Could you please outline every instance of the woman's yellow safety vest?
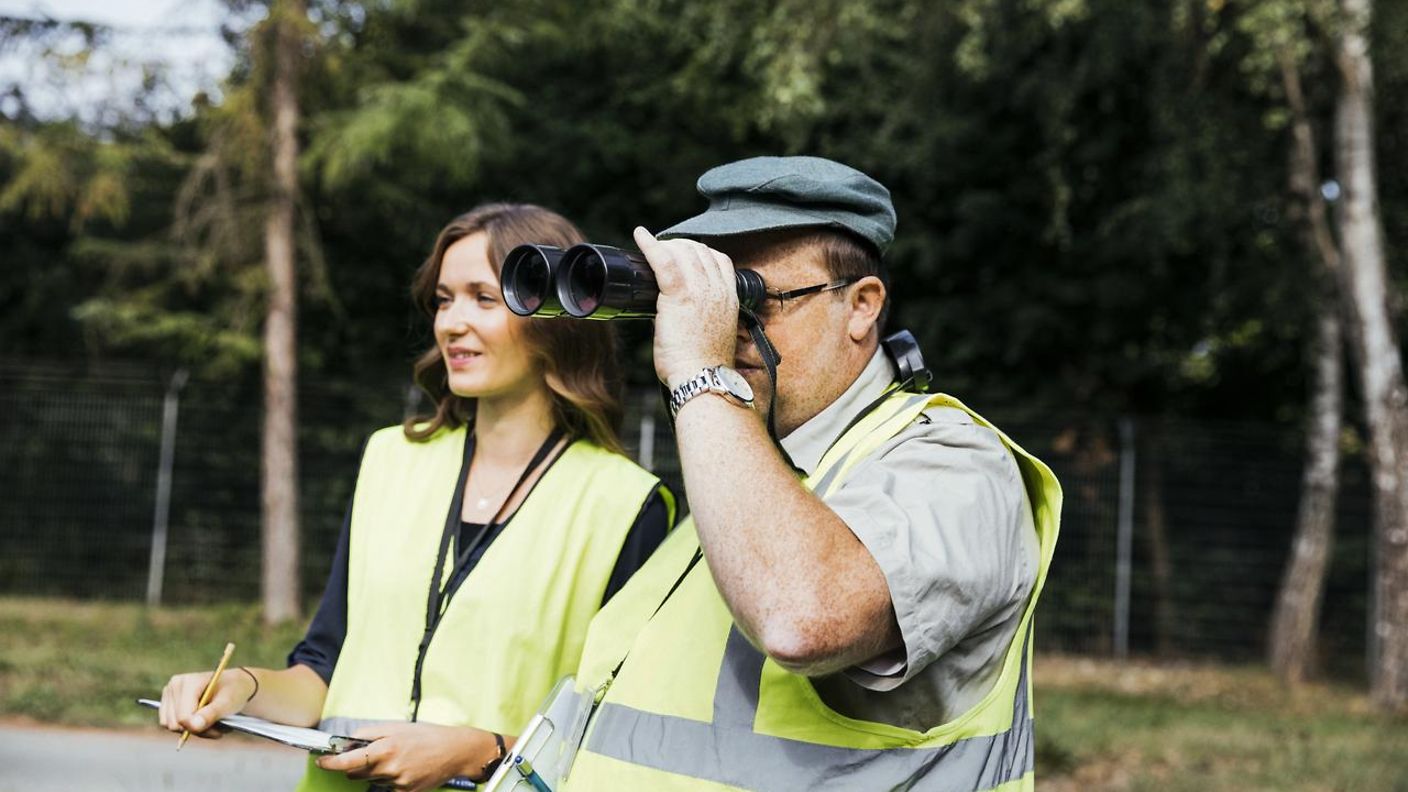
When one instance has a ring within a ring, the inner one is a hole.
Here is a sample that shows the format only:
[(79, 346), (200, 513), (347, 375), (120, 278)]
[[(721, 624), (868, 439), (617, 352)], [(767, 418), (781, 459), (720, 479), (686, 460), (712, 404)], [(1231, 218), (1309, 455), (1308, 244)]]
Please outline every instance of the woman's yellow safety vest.
[[(1028, 790), (1033, 787), (1034, 742), (1029, 678), (1032, 612), (1045, 580), (1057, 535), (1062, 492), (1048, 467), (997, 432), (1018, 461), (1039, 534), (1041, 565), (1017, 634), (1006, 655), (995, 687), (981, 702), (952, 721), (922, 732), (846, 717), (825, 706), (807, 677), (789, 673), (755, 649), (738, 631), (708, 571), (697, 567), (680, 579), (699, 546), (692, 520), (682, 524), (593, 622), (576, 682), (583, 706), (599, 703), (563, 788), (566, 792), (714, 790), (938, 790), (956, 792)], [(961, 408), (983, 426), (994, 427), (950, 396), (898, 392), (851, 428), (825, 455), (805, 484), (822, 497), (843, 482), (853, 467), (933, 405)]]
[[(419, 721), (447, 725), (469, 725), (510, 735), (527, 722), (557, 679), (577, 668), (589, 622), (597, 612), (625, 538), (649, 496), (661, 487), (659, 480), (624, 457), (581, 439), (570, 444), (542, 475), (528, 497), (457, 590), (435, 632), (422, 665)], [(411, 720), (414, 669), (426, 623), (427, 594), (447, 516), (459, 484), (467, 433), (464, 428), (442, 432), (425, 442), (409, 441), (398, 426), (373, 433), (364, 454), (352, 508), (347, 579), (347, 632), (325, 699), (320, 728), (345, 735), (368, 723)], [(316, 767), (311, 760), (299, 790), (363, 790), (368, 785)], [(454, 557), (439, 571), (441, 587), (449, 581)]]

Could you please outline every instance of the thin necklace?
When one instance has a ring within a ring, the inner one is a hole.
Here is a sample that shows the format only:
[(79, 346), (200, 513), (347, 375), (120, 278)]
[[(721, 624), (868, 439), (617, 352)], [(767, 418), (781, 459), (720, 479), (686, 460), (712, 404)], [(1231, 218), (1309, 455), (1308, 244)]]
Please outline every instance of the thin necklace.
[[(486, 490), (483, 494), (476, 496), (475, 501), (476, 507), (481, 510), (488, 509), (491, 505), (491, 500), (497, 493), (491, 490)], [(510, 492), (508, 497), (512, 498), (512, 492)]]
[[(485, 496), (475, 498), (476, 508), (480, 510), (488, 508), (491, 502), (490, 495), (483, 495)], [(533, 466), (532, 460), (529, 463), (529, 468), (525, 468), (524, 475), (527, 475), (528, 470)], [(510, 500), (513, 494), (513, 493), (512, 490), (509, 494)], [(506, 498), (505, 503), (508, 502)], [(551, 439), (551, 433), (549, 439)]]

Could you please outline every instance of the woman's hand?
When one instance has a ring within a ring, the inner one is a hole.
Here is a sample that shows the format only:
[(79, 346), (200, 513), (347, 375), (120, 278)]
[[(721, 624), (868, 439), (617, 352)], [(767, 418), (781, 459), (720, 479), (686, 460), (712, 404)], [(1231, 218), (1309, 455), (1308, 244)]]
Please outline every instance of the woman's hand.
[(324, 770), (343, 772), (352, 780), (375, 780), (399, 790), (414, 792), (433, 789), (455, 776), (478, 777), (486, 765), (498, 756), (497, 742), (491, 732), (469, 727), (452, 727), (423, 723), (386, 723), (360, 728), (350, 737), (374, 740), (369, 746), (340, 754), (319, 757), (316, 764)]
[(222, 717), (239, 712), (255, 691), (254, 680), (243, 669), (226, 669), (216, 684), (210, 700), (204, 708), (198, 708), (200, 698), (212, 674), (208, 671), (174, 675), (164, 688), (159, 709), (159, 720), (162, 726), (174, 732), (188, 730), (194, 735), (205, 738), (217, 738), (223, 735), (223, 729), (212, 728)]

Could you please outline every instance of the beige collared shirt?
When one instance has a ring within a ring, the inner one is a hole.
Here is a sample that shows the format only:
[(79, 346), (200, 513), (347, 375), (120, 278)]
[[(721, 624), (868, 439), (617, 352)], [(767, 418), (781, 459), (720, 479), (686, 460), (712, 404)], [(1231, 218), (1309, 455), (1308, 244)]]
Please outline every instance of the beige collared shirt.
[[(934, 407), (855, 466), (847, 479), (823, 499), (866, 546), (885, 576), (903, 640), (903, 648), (814, 683), (828, 705), (846, 716), (922, 730), (947, 722), (976, 704), (994, 685), (1007, 647), (1014, 638), (1039, 565), (1039, 547), (1033, 518), (1015, 459), (992, 430), (978, 425), (960, 409)], [(893, 383), (893, 367), (880, 349), (841, 397), (781, 441), (797, 467), (810, 474), (839, 433)]]

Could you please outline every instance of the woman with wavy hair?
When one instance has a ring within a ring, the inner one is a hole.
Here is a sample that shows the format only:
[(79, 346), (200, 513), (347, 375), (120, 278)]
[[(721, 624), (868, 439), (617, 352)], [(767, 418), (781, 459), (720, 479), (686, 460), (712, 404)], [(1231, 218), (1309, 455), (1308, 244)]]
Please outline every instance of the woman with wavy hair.
[(673, 499), (658, 479), (622, 455), (619, 439), (621, 375), (610, 323), (523, 319), (504, 307), (498, 266), (512, 247), (529, 242), (567, 247), (583, 239), (578, 229), (556, 213), (531, 205), (490, 204), (457, 217), (443, 229), (413, 281), (413, 298), (432, 320), (435, 343), (415, 364), (415, 380), (435, 404), (433, 415), (375, 432), (366, 443), (353, 499), (320, 608), (285, 669), (236, 668), (222, 673), (210, 705), (196, 709), (210, 672), (175, 675), (164, 689), (159, 716), (164, 727), (209, 735), (218, 718), (237, 712), (371, 740), (367, 747), (311, 761), (299, 790), (365, 789), (369, 781), (403, 790), (431, 789), (454, 777), (485, 778), (513, 742), (505, 733), (526, 723), (558, 678), (575, 671), (589, 619), (662, 541), (673, 520)]

